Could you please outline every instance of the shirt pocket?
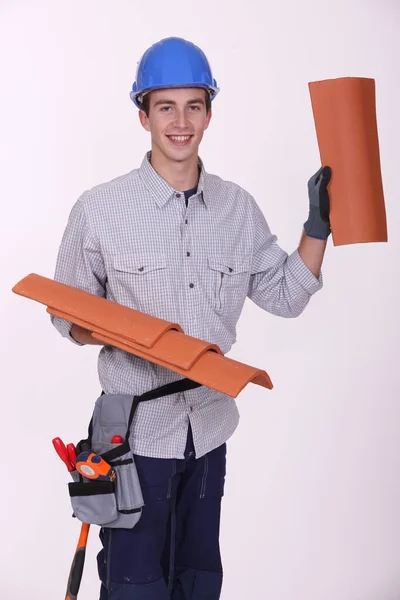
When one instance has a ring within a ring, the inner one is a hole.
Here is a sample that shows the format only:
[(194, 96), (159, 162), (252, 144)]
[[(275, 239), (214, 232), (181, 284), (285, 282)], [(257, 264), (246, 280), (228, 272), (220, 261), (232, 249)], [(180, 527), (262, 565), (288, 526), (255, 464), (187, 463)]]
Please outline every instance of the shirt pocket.
[(116, 296), (120, 302), (128, 305), (140, 311), (149, 313), (155, 316), (159, 316), (164, 313), (168, 300), (168, 292), (167, 261), (166, 257), (158, 254), (125, 254), (118, 255), (113, 258), (113, 268), (115, 279)]
[(212, 287), (213, 291), (214, 307), (217, 313), (222, 314), (233, 313), (237, 319), (239, 316), (235, 313), (240, 313), (247, 295), (250, 272), (250, 257), (226, 257), (213, 255), (208, 257), (208, 265), (212, 276), (213, 282)]

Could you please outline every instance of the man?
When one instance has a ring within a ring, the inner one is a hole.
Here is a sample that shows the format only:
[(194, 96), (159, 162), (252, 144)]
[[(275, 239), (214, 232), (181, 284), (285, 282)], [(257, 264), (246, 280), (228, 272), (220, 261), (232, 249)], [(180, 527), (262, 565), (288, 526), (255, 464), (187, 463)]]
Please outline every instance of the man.
[[(161, 318), (181, 324), (186, 334), (218, 344), (225, 355), (235, 341), (235, 328), (247, 296), (264, 310), (285, 317), (298, 317), (322, 283), (320, 270), (330, 229), (327, 185), (331, 176), (329, 168), (321, 169), (309, 182), (310, 209), (299, 248), (289, 256), (278, 245), (254, 199), (238, 186), (207, 173), (198, 155), (199, 145), (212, 117), (211, 104), (219, 91), (204, 53), (191, 43), (179, 38), (166, 38), (148, 49), (139, 63), (131, 97), (139, 109), (140, 124), (151, 134), (151, 151), (146, 155), (140, 168), (84, 193), (73, 208), (60, 247), (55, 276), (57, 280)], [(103, 548), (98, 558), (102, 600), (218, 600), (222, 585), (222, 568), (219, 544), (220, 512), (225, 480), (226, 442), (236, 429), (239, 417), (234, 399), (203, 386), (139, 405), (133, 424), (132, 447), (145, 502), (140, 520), (133, 529), (102, 529)], [(177, 374), (113, 347), (101, 347), (98, 364), (101, 389), (106, 394), (139, 394), (178, 379)], [(97, 343), (88, 331), (54, 317), (53, 322), (62, 335), (81, 345)]]

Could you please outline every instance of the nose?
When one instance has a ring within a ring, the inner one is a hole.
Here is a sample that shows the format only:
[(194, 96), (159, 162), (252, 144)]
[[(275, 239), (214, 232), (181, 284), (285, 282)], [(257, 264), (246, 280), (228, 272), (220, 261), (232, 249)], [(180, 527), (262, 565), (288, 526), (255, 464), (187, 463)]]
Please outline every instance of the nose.
[(178, 128), (183, 129), (183, 130), (187, 128), (188, 124), (188, 115), (185, 109), (177, 109), (176, 112), (176, 116), (175, 123)]

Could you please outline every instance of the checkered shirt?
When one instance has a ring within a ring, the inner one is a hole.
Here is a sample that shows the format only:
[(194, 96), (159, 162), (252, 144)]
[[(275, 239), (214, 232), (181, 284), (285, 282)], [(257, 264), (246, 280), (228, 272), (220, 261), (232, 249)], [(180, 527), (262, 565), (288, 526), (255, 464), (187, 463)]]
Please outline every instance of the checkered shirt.
[[(285, 318), (300, 316), (314, 293), (322, 287), (322, 276), (316, 279), (303, 262), (297, 250), (290, 255), (280, 248), (254, 198), (239, 186), (207, 173), (199, 158), (200, 176), (197, 193), (190, 198), (186, 207), (184, 194), (174, 189), (156, 173), (150, 162), (151, 154), (147, 153), (140, 168), (83, 193), (72, 208), (59, 250), (54, 279), (168, 321), (179, 323), (186, 334), (217, 344), (225, 355), (236, 341), (236, 325), (247, 297), (264, 310)], [(198, 458), (228, 440), (238, 426), (239, 414), (235, 399), (203, 386), (190, 391), (175, 394), (139, 405), (133, 424), (133, 451), (138, 454), (157, 458), (183, 458), (189, 421), (192, 427), (196, 453)], [(139, 394), (180, 378), (176, 373), (111, 346), (103, 346), (99, 352), (98, 371), (101, 389), (110, 394)], [(70, 335), (71, 323), (51, 316), (53, 324), (62, 335), (79, 345)]]

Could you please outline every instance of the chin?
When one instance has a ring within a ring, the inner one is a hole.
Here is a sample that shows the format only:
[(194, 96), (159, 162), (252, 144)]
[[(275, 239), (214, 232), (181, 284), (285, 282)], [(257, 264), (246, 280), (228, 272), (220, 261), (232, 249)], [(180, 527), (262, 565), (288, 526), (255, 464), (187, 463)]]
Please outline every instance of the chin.
[(176, 162), (183, 162), (187, 161), (197, 154), (197, 147), (193, 147), (195, 148), (185, 149), (178, 149), (175, 151), (168, 150), (170, 151), (166, 153), (166, 155), (170, 160), (174, 160)]

